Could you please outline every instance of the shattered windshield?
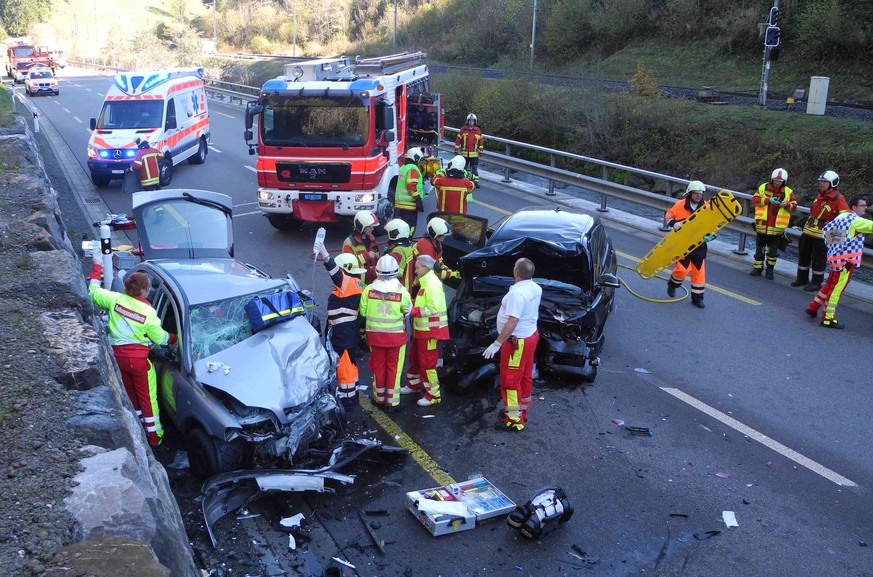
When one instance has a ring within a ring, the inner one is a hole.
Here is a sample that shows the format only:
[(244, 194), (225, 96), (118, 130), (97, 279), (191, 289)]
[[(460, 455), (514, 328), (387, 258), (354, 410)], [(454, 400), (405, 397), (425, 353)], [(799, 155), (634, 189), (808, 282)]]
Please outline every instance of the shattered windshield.
[(245, 312), (245, 306), (256, 295), (248, 294), (208, 303), (192, 306), (190, 310), (192, 354), (195, 361), (218, 353), (245, 340), (253, 335), (250, 322)]
[(350, 97), (314, 97), (292, 98), (277, 95), (264, 99), (265, 107), (261, 123), (261, 132), (264, 144), (274, 146), (327, 147), (361, 147), (367, 142), (370, 130), (368, 110), (358, 98)]

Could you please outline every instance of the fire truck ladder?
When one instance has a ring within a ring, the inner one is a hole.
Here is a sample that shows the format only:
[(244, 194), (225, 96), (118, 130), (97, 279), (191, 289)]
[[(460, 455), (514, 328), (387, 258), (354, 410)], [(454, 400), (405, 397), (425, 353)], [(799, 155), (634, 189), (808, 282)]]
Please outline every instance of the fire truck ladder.
[(363, 59), (356, 56), (355, 67), (355, 72), (360, 76), (373, 76), (387, 74), (391, 74), (409, 69), (420, 64), (422, 60), (426, 57), (426, 53), (420, 51), (412, 53), (405, 52), (392, 55)]

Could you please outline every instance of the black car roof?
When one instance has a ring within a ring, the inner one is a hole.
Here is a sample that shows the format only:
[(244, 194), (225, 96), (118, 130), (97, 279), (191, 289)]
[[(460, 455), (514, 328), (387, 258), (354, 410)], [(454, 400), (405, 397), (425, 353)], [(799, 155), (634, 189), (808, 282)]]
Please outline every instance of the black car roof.
[(537, 239), (573, 249), (578, 242), (589, 233), (599, 221), (599, 217), (579, 212), (569, 211), (561, 208), (545, 209), (538, 207), (524, 208), (506, 218), (489, 238), (488, 245), (521, 238)]

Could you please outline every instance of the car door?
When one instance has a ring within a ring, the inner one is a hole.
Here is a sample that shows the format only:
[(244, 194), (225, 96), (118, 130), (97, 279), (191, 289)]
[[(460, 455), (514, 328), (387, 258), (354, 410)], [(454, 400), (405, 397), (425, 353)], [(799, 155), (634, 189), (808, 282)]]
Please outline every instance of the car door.
[(428, 223), (434, 217), (444, 218), (450, 227), (453, 233), (443, 241), (443, 262), (450, 268), (457, 270), (459, 258), (485, 246), (488, 232), (488, 220), (484, 217), (472, 215), (466, 215), (458, 213), (435, 212), (429, 214), (427, 218)]

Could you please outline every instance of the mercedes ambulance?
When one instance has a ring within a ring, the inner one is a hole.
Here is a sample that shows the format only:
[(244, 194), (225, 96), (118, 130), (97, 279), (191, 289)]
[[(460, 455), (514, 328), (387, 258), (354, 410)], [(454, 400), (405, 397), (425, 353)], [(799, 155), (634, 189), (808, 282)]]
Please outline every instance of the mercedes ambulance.
[(154, 147), (163, 152), (165, 159), (161, 163), (160, 186), (168, 186), (172, 178), (173, 167), (186, 159), (192, 164), (205, 163), (211, 134), (202, 68), (178, 68), (173, 69), (121, 72), (115, 75), (113, 84), (107, 92), (99, 117), (90, 119), (91, 136), (87, 148), (87, 162), (94, 186), (104, 187), (113, 179), (121, 179), (135, 158), (138, 138), (146, 140)]

